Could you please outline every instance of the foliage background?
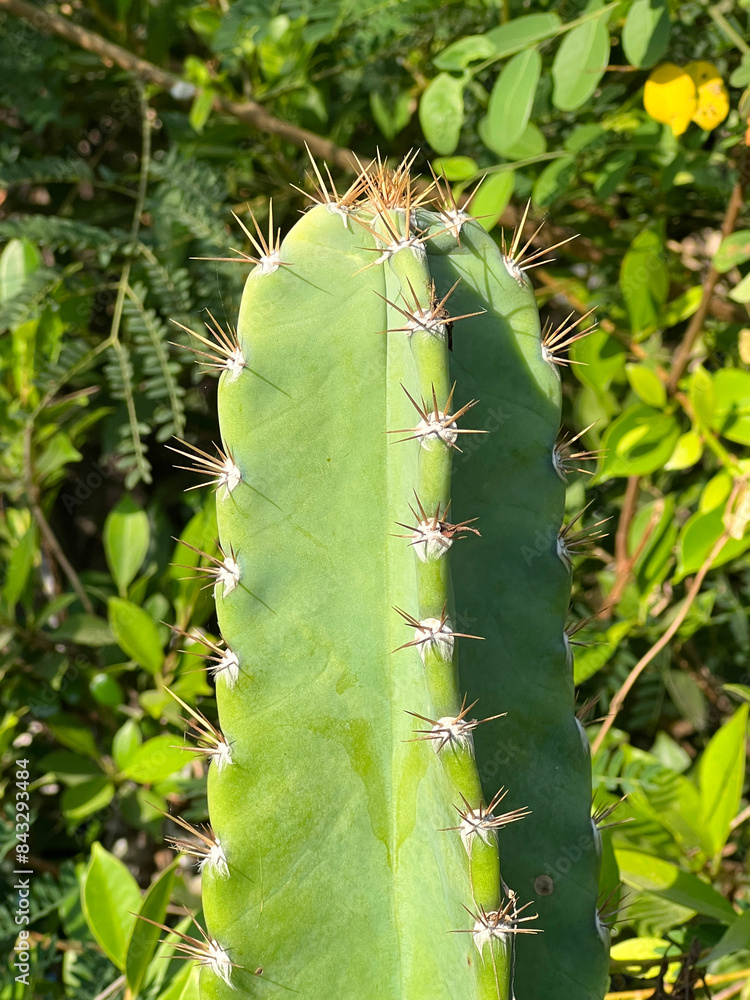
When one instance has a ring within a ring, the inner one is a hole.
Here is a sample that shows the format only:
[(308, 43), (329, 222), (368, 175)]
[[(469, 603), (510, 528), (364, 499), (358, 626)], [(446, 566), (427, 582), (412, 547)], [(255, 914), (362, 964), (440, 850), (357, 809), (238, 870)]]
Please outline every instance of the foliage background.
[[(223, 325), (235, 318), (246, 267), (208, 261), (244, 244), (230, 213), (252, 209), (264, 224), (272, 197), (276, 224), (287, 229), (307, 202), (290, 184), (305, 185), (304, 131), (326, 140), (334, 174), (345, 183), (346, 149), (398, 158), (419, 146), (418, 168), (444, 170), (459, 198), (486, 174), (472, 207), (498, 239), (530, 197), (534, 221), (549, 220), (534, 246), (581, 234), (534, 271), (540, 302), (553, 323), (596, 307), (599, 327), (570, 350), (575, 364), (563, 370), (565, 429), (601, 453), (592, 476), (571, 476), (567, 509), (609, 529), (577, 558), (571, 621), (582, 622), (575, 674), (595, 749), (596, 809), (627, 797), (607, 823), (602, 889), (605, 911), (624, 904), (613, 930), (613, 988), (619, 996), (662, 996), (658, 979), (681, 977), (684, 997), (706, 996), (705, 974), (716, 997), (750, 996), (745, 750), (750, 678), (747, 446), (750, 441), (749, 221), (745, 205), (749, 3), (722, 2), (520, 3), (515, 0), (206, 0), (95, 0), (32, 6), (0, 0), (0, 425), (2, 429), (0, 544), (5, 565), (0, 594), (1, 745), (6, 793), (0, 936), (10, 957), (17, 931), (13, 874), (15, 760), (28, 760), (33, 880), (30, 932), (33, 991), (15, 982), (11, 956), (3, 966), (0, 997), (195, 997), (195, 981), (177, 961), (152, 962), (157, 939), (129, 914), (137, 910), (189, 926), (183, 907), (199, 909), (199, 879), (187, 858), (175, 864), (163, 838), (178, 830), (158, 809), (205, 821), (204, 764), (181, 753), (181, 712), (164, 687), (212, 715), (212, 689), (200, 667), (201, 644), (182, 641), (166, 627), (215, 629), (211, 602), (174, 562), (177, 536), (205, 549), (214, 543), (211, 506), (165, 448), (175, 434), (209, 451), (216, 434), (214, 377), (193, 364), (182, 325), (200, 331), (209, 311)], [(729, 89), (729, 115), (709, 132), (692, 123), (680, 137), (645, 114), (642, 89), (653, 66), (709, 59)], [(70, 23), (86, 30), (70, 42)]]

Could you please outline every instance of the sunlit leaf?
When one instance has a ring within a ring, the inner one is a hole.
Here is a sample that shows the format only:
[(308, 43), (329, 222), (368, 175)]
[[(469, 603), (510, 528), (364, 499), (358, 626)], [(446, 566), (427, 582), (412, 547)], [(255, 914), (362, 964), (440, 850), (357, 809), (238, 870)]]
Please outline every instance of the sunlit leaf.
[(463, 95), (463, 80), (446, 73), (441, 73), (430, 82), (421, 98), (419, 106), (419, 117), (421, 126), (428, 143), (440, 155), (449, 155), (454, 152), (458, 144), (464, 114)]
[(81, 901), (86, 922), (103, 951), (120, 970), (124, 970), (127, 947), (141, 902), (141, 895), (136, 881), (123, 862), (107, 851), (98, 843), (93, 843), (90, 859), (83, 875), (81, 889)]

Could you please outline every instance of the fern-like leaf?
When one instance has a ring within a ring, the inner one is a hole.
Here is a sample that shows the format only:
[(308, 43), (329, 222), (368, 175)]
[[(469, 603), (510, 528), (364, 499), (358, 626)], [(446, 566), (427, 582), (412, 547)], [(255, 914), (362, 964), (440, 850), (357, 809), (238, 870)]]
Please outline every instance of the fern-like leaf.
[(183, 398), (185, 391), (176, 378), (182, 366), (171, 358), (168, 343), (169, 331), (155, 311), (145, 307), (146, 288), (140, 282), (127, 287), (123, 313), (125, 327), (132, 339), (134, 349), (140, 358), (145, 376), (144, 397), (158, 403), (154, 411), (157, 441), (164, 441), (175, 435), (181, 435), (184, 428), (185, 414)]

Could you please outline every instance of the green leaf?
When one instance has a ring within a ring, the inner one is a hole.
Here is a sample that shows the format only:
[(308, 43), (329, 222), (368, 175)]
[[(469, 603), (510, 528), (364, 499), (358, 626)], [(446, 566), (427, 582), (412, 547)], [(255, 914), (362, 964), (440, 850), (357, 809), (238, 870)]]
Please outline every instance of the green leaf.
[(90, 728), (70, 716), (62, 714), (57, 714), (45, 720), (47, 726), (59, 743), (77, 753), (90, 757), (95, 760), (99, 760), (100, 754), (92, 732)]
[(605, 452), (600, 473), (602, 477), (645, 475), (663, 467), (671, 456), (680, 434), (679, 424), (673, 415), (643, 405), (637, 405), (627, 409), (608, 426), (602, 442), (602, 448)]
[[(673, 582), (677, 583), (687, 575), (700, 569), (725, 529), (723, 523), (724, 505), (707, 512), (699, 512), (691, 516), (682, 527), (679, 540), (677, 573)], [(712, 567), (721, 565), (735, 558), (750, 547), (750, 534), (746, 534), (744, 538), (740, 540), (730, 538), (712, 563)]]
[(694, 414), (699, 425), (710, 426), (713, 418), (716, 403), (714, 387), (712, 377), (702, 366), (698, 366), (690, 376), (689, 397)]
[(89, 681), (89, 690), (91, 694), (98, 703), (110, 708), (116, 708), (126, 700), (122, 687), (112, 675), (103, 670), (94, 674)]
[(61, 640), (66, 640), (81, 645), (100, 647), (113, 643), (113, 636), (107, 621), (95, 615), (83, 613), (72, 615), (55, 630), (54, 635)]
[(459, 141), (464, 112), (463, 101), (463, 92), (464, 80), (442, 72), (431, 81), (421, 98), (419, 106), (419, 119), (425, 137), (432, 148), (441, 155), (451, 155), (455, 150)]
[(130, 761), (135, 751), (143, 742), (138, 724), (132, 719), (128, 719), (113, 737), (112, 750), (112, 756), (115, 764), (119, 770), (123, 770)]
[(750, 702), (750, 686), (739, 684), (723, 684), (723, 690), (745, 701)]
[(717, 508), (729, 497), (733, 486), (733, 478), (727, 470), (722, 469), (708, 480), (701, 493), (699, 501), (699, 512), (705, 513)]
[(471, 211), (473, 215), (477, 217), (480, 224), (488, 231), (494, 227), (507, 206), (513, 192), (516, 177), (512, 171), (503, 171), (490, 174), (482, 184), (472, 202)]
[[(605, 634), (600, 633), (592, 634), (592, 645), (584, 647), (576, 647), (574, 654), (574, 681), (576, 685), (581, 684), (602, 669), (609, 661), (633, 626), (632, 622), (626, 620), (617, 622), (609, 627)], [(588, 641), (583, 636), (580, 641)]]
[(409, 123), (416, 103), (409, 91), (402, 91), (396, 94), (395, 99), (391, 93), (387, 95), (377, 90), (371, 90), (370, 95), (370, 108), (376, 124), (385, 137), (391, 140)]
[(157, 673), (163, 664), (164, 656), (157, 626), (148, 613), (131, 602), (121, 598), (110, 598), (108, 606), (110, 626), (117, 643), (127, 655), (151, 674)]
[(586, 123), (577, 125), (568, 135), (565, 139), (563, 145), (565, 150), (572, 153), (578, 152), (604, 139), (604, 130), (599, 124), (588, 122)]
[(476, 161), (469, 157), (465, 156), (435, 158), (432, 162), (433, 168), (438, 177), (444, 176), (449, 181), (454, 182), (468, 180), (474, 177), (477, 173), (478, 169)]
[(446, 71), (462, 71), (475, 61), (482, 61), (497, 55), (496, 47), (488, 36), (477, 34), (459, 39), (448, 46), (434, 58), (433, 63), (438, 69)]
[[(638, 937), (614, 943), (610, 950), (611, 959), (624, 967), (617, 972), (628, 972), (641, 978), (650, 978), (656, 975), (661, 967), (659, 963), (664, 956), (670, 952), (678, 955), (679, 949), (671, 942), (662, 938), (650, 937)], [(658, 963), (651, 969), (644, 964), (644, 960), (656, 959)]]
[(715, 403), (713, 412), (708, 421), (713, 429), (729, 440), (745, 445), (750, 445), (750, 373), (739, 369), (722, 368), (714, 375)]
[(574, 110), (584, 104), (594, 92), (605, 71), (609, 58), (610, 42), (606, 16), (599, 16), (581, 24), (566, 35), (555, 56), (552, 67), (553, 86), (552, 101), (556, 107), (564, 111)]
[(669, 10), (667, 0), (637, 0), (630, 8), (622, 34), (622, 43), (625, 56), (632, 65), (639, 68), (651, 68), (665, 55), (669, 44), (670, 26)]
[(191, 126), (195, 131), (201, 133), (210, 116), (216, 95), (216, 92), (210, 87), (206, 87), (197, 93), (193, 100), (189, 114), (189, 122)]
[(492, 90), (490, 97), (484, 132), (492, 138), (491, 148), (501, 154), (520, 140), (528, 123), (541, 70), (541, 57), (534, 47), (519, 53), (509, 60), (498, 77)]
[(703, 452), (703, 441), (700, 435), (692, 430), (680, 436), (671, 457), (664, 467), (669, 471), (678, 471), (693, 467), (700, 459)]
[(545, 207), (552, 204), (564, 195), (572, 184), (576, 174), (576, 162), (572, 156), (566, 156), (555, 160), (548, 164), (540, 174), (535, 182), (531, 198), (536, 206)]
[(600, 199), (608, 199), (625, 180), (636, 158), (635, 150), (629, 149), (624, 149), (614, 151), (607, 159), (594, 183), (594, 191)]
[(641, 401), (652, 407), (659, 408), (665, 407), (667, 402), (666, 388), (656, 374), (642, 364), (627, 364), (625, 368), (627, 377), (631, 387)]
[(81, 461), (84, 456), (75, 448), (67, 434), (61, 431), (53, 435), (36, 461), (36, 472), (42, 479), (66, 466)]
[(703, 290), (699, 284), (689, 288), (683, 293), (661, 307), (658, 319), (658, 325), (664, 329), (668, 329), (684, 321), (694, 314), (700, 304), (702, 298)]
[(98, 764), (90, 759), (68, 751), (55, 751), (44, 756), (39, 762), (40, 773), (51, 772), (59, 780), (68, 785), (74, 785), (83, 783), (93, 777), (102, 777), (102, 772)]
[(123, 771), (125, 776), (141, 784), (155, 784), (181, 769), (189, 762), (183, 749), (175, 744), (175, 737), (165, 734), (148, 740), (133, 750)]
[(731, 829), (731, 822), (739, 811), (745, 772), (747, 723), (749, 706), (745, 704), (738, 708), (728, 722), (724, 724), (712, 738), (701, 756), (698, 768), (698, 781), (701, 799), (702, 821), (714, 856), (718, 857), (727, 842)]
[[(708, 707), (706, 697), (694, 679), (682, 670), (666, 670), (663, 675), (666, 688), (679, 714), (683, 718), (699, 732), (706, 729), (708, 722)], [(691, 612), (696, 608), (694, 603), (691, 608)]]
[(494, 54), (498, 57), (504, 57), (510, 55), (546, 38), (552, 37), (559, 32), (562, 26), (559, 16), (554, 13), (534, 13), (515, 18), (509, 22), (487, 32), (484, 36), (490, 40), (494, 47)]
[(702, 881), (695, 876), (682, 871), (671, 862), (638, 851), (616, 847), (615, 852), (622, 880), (631, 887), (654, 894), (675, 903), (684, 906), (724, 924), (731, 923), (736, 919), (735, 911), (729, 902), (710, 885)]
[(175, 880), (176, 861), (159, 875), (149, 888), (138, 912), (140, 917), (148, 919), (137, 919), (134, 924), (127, 950), (126, 963), (126, 972), (127, 982), (133, 995), (137, 996), (148, 971), (161, 934), (160, 929), (147, 920), (163, 923)]
[(740, 65), (730, 74), (729, 82), (732, 87), (741, 88), (747, 87), (750, 83), (750, 52), (745, 52), (742, 57)]
[(657, 326), (661, 307), (667, 301), (669, 286), (668, 274), (663, 257), (663, 246), (660, 237), (652, 230), (645, 230), (634, 239), (629, 250), (624, 256), (620, 271), (620, 286), (628, 311), (632, 331), (640, 340)]
[(647, 598), (655, 586), (661, 583), (667, 574), (673, 555), (673, 551), (677, 536), (677, 526), (674, 519), (674, 499), (670, 496), (641, 505), (633, 518), (628, 536), (628, 553), (635, 558), (634, 571), (635, 579), (641, 599)]
[(723, 240), (713, 259), (713, 265), (716, 270), (723, 273), (750, 259), (750, 230), (737, 230)]
[(597, 328), (589, 335), (573, 344), (570, 351), (570, 357), (578, 363), (574, 367), (575, 375), (583, 384), (589, 386), (599, 397), (609, 388), (613, 380), (619, 379), (624, 372), (627, 354), (622, 344), (601, 328)]
[(719, 941), (705, 958), (706, 966), (727, 955), (742, 951), (750, 951), (750, 910), (746, 910), (730, 926)]
[(13, 549), (7, 564), (6, 577), (2, 592), (4, 601), (11, 609), (20, 598), (26, 584), (30, 572), (33, 567), (37, 544), (37, 533), (36, 526), (33, 522), (24, 533)]
[(750, 274), (744, 276), (740, 282), (729, 292), (729, 297), (734, 301), (741, 303), (745, 303), (750, 301)]
[[(547, 151), (547, 143), (544, 134), (533, 122), (529, 122), (519, 140), (511, 146), (507, 147), (502, 155), (511, 160), (524, 160), (536, 157), (540, 157)], [(487, 142), (482, 127), (486, 119), (481, 119), (479, 128), (480, 136), (485, 143), (496, 152), (499, 151)]]
[(187, 969), (175, 976), (164, 991), (158, 995), (157, 1000), (200, 1000), (199, 983), (199, 967), (193, 963), (187, 963)]
[(69, 820), (77, 824), (83, 821), (87, 817), (107, 807), (114, 796), (115, 788), (111, 781), (105, 777), (101, 776), (68, 787), (63, 794), (61, 800), (61, 809), (64, 816)]
[(90, 860), (83, 875), (81, 889), (81, 903), (85, 919), (92, 933), (106, 955), (121, 971), (125, 970), (126, 952), (136, 919), (135, 914), (141, 909), (141, 895), (135, 879), (123, 863), (95, 842), (92, 847)]
[(148, 515), (125, 493), (106, 517), (103, 532), (103, 539), (106, 559), (121, 596), (125, 596), (127, 588), (135, 577), (145, 558), (149, 548), (150, 534)]
[(18, 295), (22, 290), (27, 278), (41, 267), (42, 259), (38, 249), (34, 244), (27, 240), (10, 239), (0, 254), (0, 303), (7, 301)]

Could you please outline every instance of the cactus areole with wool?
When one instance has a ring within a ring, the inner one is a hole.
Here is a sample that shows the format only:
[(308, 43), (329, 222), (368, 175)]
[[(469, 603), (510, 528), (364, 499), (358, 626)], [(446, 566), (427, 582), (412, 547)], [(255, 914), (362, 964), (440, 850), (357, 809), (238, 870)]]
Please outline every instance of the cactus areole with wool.
[(220, 550), (204, 567), (212, 579), (223, 643), (208, 643), (221, 731), (192, 711), (200, 745), (208, 758), (209, 828), (198, 835), (206, 928), (201, 939), (184, 938), (183, 950), (198, 960), (203, 1000), (240, 1000), (291, 995), (322, 1000), (600, 1000), (606, 990), (608, 931), (597, 910), (601, 839), (592, 816), (589, 743), (575, 715), (572, 658), (565, 626), (571, 587), (571, 555), (586, 533), (562, 527), (567, 453), (557, 442), (561, 404), (558, 352), (579, 336), (574, 324), (542, 333), (527, 268), (539, 255), (521, 246), (521, 230), (501, 248), (441, 184), (415, 186), (406, 161), (395, 171), (378, 161), (342, 195), (314, 163), (314, 203), (285, 238), (245, 230), (254, 247), (236, 333), (214, 330), (195, 351), (221, 372), (218, 400), (222, 446), (215, 459), (182, 442), (215, 484)]

